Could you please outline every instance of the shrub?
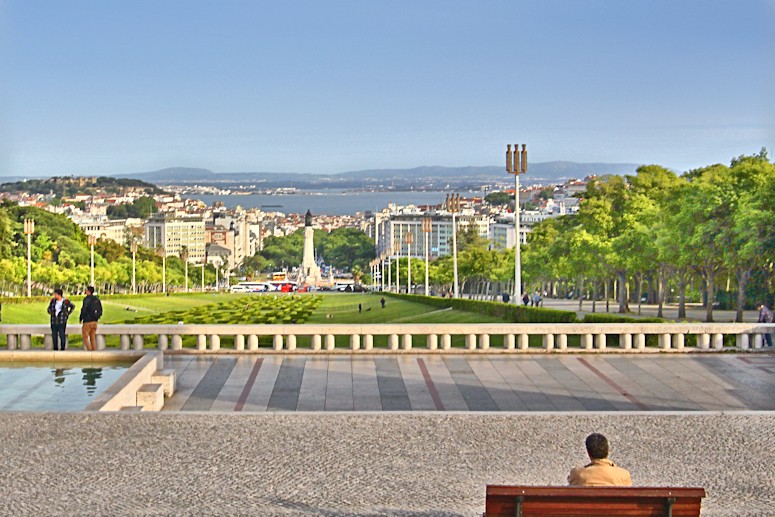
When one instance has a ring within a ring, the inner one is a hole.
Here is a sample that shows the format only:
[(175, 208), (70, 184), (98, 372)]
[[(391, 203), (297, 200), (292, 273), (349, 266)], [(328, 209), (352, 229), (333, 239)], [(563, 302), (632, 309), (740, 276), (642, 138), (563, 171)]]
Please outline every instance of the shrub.
[(613, 314), (602, 313), (602, 314), (595, 313), (591, 314), (586, 314), (581, 322), (586, 323), (663, 323), (666, 321), (662, 318), (640, 318), (630, 317)]
[(499, 302), (464, 299), (451, 299), (418, 295), (400, 295), (393, 293), (380, 293), (384, 295), (440, 308), (452, 308), (458, 310), (502, 318), (507, 321), (519, 323), (573, 323), (577, 321), (575, 312), (536, 307), (529, 307)]

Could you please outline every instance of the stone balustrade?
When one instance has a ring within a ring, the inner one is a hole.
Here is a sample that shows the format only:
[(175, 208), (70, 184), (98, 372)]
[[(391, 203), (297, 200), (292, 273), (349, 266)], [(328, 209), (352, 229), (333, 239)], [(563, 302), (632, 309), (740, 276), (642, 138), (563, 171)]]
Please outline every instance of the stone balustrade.
[[(223, 325), (100, 325), (98, 329), (98, 349), (105, 349), (107, 340), (122, 350), (141, 350), (152, 344), (161, 350), (234, 351), (332, 351), (336, 350), (405, 352), (415, 350), (510, 352), (541, 351), (626, 351), (630, 352), (743, 350), (763, 348), (763, 332), (775, 332), (775, 324), (732, 323), (520, 324), (377, 324)], [(5, 336), (7, 350), (28, 350), (42, 338), (43, 348), (50, 350), (52, 346), (50, 327), (46, 325), (0, 325), (0, 336)], [(70, 335), (80, 334), (80, 325), (70, 325), (67, 330)], [(80, 338), (73, 345), (80, 348)]]

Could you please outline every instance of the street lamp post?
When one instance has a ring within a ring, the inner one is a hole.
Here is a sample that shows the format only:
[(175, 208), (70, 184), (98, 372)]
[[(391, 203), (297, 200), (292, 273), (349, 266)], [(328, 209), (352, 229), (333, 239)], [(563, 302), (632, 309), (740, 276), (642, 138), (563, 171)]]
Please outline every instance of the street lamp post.
[(429, 217), (424, 217), (422, 220), (422, 229), (424, 233), (424, 241), (425, 263), (425, 289), (424, 294), (429, 297), (429, 241), (430, 235), (432, 228), (432, 219)]
[(396, 261), (396, 293), (400, 295), (400, 267), (401, 249), (401, 245), (398, 241), (394, 245), (394, 252), (397, 256)]
[(132, 255), (132, 294), (136, 294), (136, 255), (138, 246), (136, 241), (132, 240), (130, 244), (130, 248)]
[(392, 270), (391, 255), (389, 250), (386, 256), (387, 260), (387, 287), (388, 291), (390, 291), (392, 287)]
[(96, 243), (96, 236), (92, 235), (88, 235), (88, 243), (90, 247), (90, 285), (93, 286), (95, 285), (94, 268), (94, 247)]
[(187, 248), (184, 246), (181, 251), (179, 257), (184, 263), (185, 288), (185, 292), (188, 292), (188, 285), (189, 281), (188, 276), (188, 260), (189, 256)]
[(453, 249), (453, 294), (454, 298), (459, 298), (459, 288), (457, 247), (456, 214), (460, 209), (460, 194), (452, 194), (451, 196), (447, 196), (446, 207), (452, 214), (452, 227)]
[(506, 162), (507, 173), (514, 174), (515, 180), (515, 275), (514, 303), (520, 304), (522, 296), (521, 277), (521, 259), (520, 218), (519, 195), (519, 175), (527, 173), (527, 157), (526, 144), (522, 144), (522, 149), (520, 153), (518, 144), (514, 144), (513, 153), (510, 145), (507, 145)]
[(34, 232), (35, 223), (33, 219), (29, 218), (24, 219), (24, 232), (27, 237), (27, 297), (31, 297), (31, 237)]
[(206, 262), (204, 262), (200, 265), (202, 269), (201, 274), (201, 292), (205, 293), (205, 270)]
[(413, 233), (410, 229), (405, 236), (405, 241), (407, 245), (407, 263), (408, 267), (407, 272), (407, 294), (411, 294), (412, 289), (411, 276), (411, 245), (414, 239)]

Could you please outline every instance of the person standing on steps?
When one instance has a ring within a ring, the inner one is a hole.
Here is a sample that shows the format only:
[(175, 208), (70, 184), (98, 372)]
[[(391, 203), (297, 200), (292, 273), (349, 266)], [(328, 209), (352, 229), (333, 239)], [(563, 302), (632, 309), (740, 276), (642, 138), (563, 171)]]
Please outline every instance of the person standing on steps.
[(84, 298), (79, 320), (82, 322), (82, 339), (84, 348), (91, 351), (96, 350), (96, 339), (97, 323), (103, 314), (101, 302), (98, 297), (94, 295), (94, 287), (90, 285), (87, 289), (87, 296)]
[(53, 350), (65, 350), (67, 343), (66, 327), (69, 316), (76, 308), (69, 299), (64, 298), (62, 289), (55, 289), (54, 296), (51, 300), (49, 305), (47, 311), (50, 316), (50, 322), (52, 334), (53, 346)]

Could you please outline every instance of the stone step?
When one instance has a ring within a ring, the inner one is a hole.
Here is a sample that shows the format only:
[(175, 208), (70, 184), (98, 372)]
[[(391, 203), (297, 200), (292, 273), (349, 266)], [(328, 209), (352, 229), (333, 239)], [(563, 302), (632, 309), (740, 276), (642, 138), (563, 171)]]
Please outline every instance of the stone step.
[(151, 377), (151, 382), (154, 383), (162, 384), (164, 391), (164, 395), (168, 398), (174, 394), (176, 389), (176, 377), (174, 369), (165, 369), (163, 370), (157, 370)]
[(144, 409), (143, 408), (139, 406), (124, 406), (118, 411), (125, 412), (140, 412)]
[(162, 384), (155, 383), (157, 384), (144, 384), (138, 389), (136, 397), (137, 403), (144, 411), (160, 411), (164, 404), (164, 388)]

